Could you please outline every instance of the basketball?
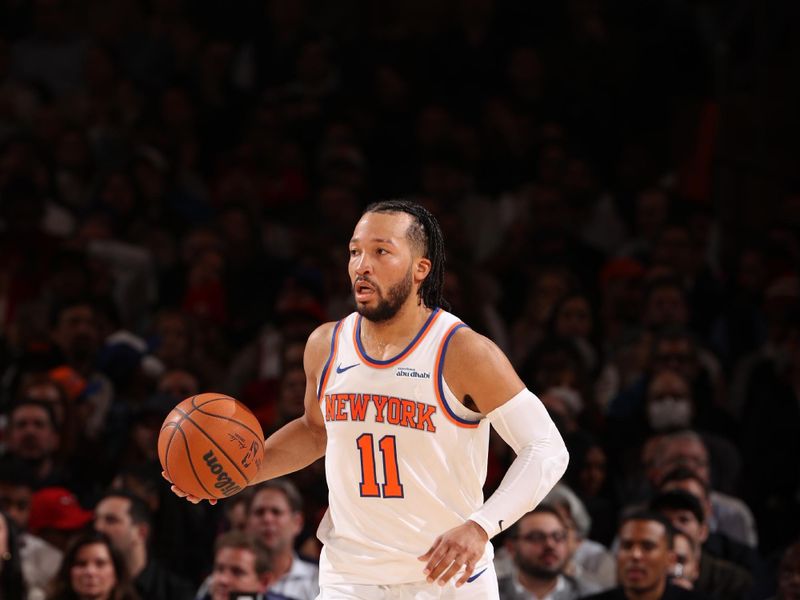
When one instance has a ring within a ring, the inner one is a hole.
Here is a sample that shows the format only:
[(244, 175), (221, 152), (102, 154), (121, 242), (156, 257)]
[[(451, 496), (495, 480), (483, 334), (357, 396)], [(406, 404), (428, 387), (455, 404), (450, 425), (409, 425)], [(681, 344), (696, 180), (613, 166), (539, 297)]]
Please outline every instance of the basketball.
[(158, 441), (158, 450), (160, 462), (168, 478), (182, 491), (202, 499), (221, 499), (232, 495), (243, 489), (257, 474), (263, 459), (263, 433), (259, 421), (247, 407), (230, 396), (216, 393), (203, 393), (184, 399), (168, 414), (161, 428)]

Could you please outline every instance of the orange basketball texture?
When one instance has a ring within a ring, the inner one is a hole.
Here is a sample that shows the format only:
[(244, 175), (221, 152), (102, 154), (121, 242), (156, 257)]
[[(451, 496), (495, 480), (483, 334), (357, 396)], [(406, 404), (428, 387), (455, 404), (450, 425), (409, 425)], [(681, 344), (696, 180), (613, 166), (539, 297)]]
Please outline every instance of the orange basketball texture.
[(163, 423), (158, 440), (158, 452), (162, 467), (171, 481), (184, 492), (202, 499), (219, 499), (233, 495), (245, 487), (257, 473), (263, 460), (263, 433), (259, 421), (248, 408), (230, 396), (216, 393), (203, 393), (185, 399), (170, 412)]

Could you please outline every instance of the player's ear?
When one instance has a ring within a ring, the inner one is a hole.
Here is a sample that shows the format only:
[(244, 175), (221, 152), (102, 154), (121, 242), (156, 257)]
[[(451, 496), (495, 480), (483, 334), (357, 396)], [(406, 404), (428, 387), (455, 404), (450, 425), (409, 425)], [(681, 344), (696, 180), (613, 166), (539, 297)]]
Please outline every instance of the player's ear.
[(415, 282), (420, 283), (427, 277), (430, 272), (431, 268), (431, 263), (430, 259), (424, 257), (420, 257), (415, 260), (415, 264), (413, 270), (413, 275)]

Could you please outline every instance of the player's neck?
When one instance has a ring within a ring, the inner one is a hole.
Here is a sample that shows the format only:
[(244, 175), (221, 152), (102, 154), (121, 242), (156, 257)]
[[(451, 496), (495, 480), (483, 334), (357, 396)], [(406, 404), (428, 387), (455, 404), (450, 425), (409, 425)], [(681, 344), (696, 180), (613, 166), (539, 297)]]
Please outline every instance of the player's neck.
[(393, 347), (398, 345), (402, 346), (414, 338), (429, 317), (432, 311), (414, 297), (403, 305), (394, 317), (384, 321), (376, 322), (363, 318), (361, 325), (361, 332), (362, 342), (368, 345), (369, 349), (379, 351), (385, 348)]

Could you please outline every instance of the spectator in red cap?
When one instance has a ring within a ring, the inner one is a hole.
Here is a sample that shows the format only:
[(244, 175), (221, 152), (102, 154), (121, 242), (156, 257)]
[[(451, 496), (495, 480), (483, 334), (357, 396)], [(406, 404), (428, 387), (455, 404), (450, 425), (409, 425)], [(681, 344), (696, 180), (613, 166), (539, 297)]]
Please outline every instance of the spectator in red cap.
[(29, 519), (29, 528), (31, 532), (44, 539), (63, 551), (66, 547), (72, 535), (89, 523), (92, 519), (92, 512), (81, 507), (73, 493), (62, 487), (48, 487), (35, 492), (32, 497)]

